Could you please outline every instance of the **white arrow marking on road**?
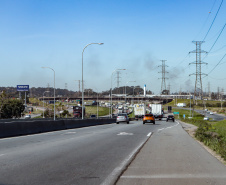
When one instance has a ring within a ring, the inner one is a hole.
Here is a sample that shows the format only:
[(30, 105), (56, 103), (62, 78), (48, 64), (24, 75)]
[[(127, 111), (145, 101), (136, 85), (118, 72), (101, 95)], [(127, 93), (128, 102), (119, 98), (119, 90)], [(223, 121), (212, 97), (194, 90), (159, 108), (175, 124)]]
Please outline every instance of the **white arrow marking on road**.
[(118, 134), (116, 135), (133, 135), (133, 133), (130, 133), (122, 132)]

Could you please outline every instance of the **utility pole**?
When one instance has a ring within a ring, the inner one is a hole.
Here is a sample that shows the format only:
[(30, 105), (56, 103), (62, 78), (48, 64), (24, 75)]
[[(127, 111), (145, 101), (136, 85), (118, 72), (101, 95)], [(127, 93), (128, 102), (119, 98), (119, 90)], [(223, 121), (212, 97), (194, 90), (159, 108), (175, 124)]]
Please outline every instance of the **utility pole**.
[(162, 68), (162, 71), (158, 73), (162, 73), (162, 78), (158, 78), (161, 79), (162, 79), (161, 88), (161, 95), (164, 89), (165, 91), (166, 89), (166, 84), (165, 79), (169, 79), (164, 76), (166, 75), (164, 74), (169, 73), (165, 71), (165, 67), (169, 67), (165, 65), (166, 60), (161, 60), (162, 64), (163, 65), (157, 66)]
[(208, 64), (201, 61), (201, 53), (208, 53), (205, 51), (201, 50), (201, 44), (205, 42), (203, 41), (193, 41), (194, 44), (196, 44), (196, 50), (189, 52), (189, 54), (192, 53), (196, 53), (196, 61), (189, 64), (189, 65), (191, 64), (195, 64), (196, 66), (196, 72), (192, 74), (191, 74), (188, 76), (192, 75), (196, 75), (195, 90), (194, 95), (194, 99), (195, 99), (197, 95), (197, 93), (202, 100), (202, 92), (203, 94), (202, 87), (202, 80), (201, 76), (207, 74), (202, 73), (201, 70), (201, 65), (204, 64)]

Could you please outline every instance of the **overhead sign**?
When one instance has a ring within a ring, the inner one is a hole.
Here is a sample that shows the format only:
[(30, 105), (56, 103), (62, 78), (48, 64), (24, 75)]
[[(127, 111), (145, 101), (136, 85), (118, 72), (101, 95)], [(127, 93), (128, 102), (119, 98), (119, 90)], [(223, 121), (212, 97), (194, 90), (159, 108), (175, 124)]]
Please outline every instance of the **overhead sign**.
[(17, 85), (17, 91), (29, 91), (29, 85)]

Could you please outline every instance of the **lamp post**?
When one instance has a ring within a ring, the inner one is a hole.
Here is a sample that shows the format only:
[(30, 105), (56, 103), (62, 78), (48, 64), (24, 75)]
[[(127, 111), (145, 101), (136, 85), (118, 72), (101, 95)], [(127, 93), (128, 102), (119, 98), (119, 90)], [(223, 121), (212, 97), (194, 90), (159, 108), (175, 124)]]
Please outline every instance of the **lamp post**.
[[(125, 104), (126, 102), (126, 85), (125, 87)], [(130, 81), (126, 82), (126, 84), (130, 82), (137, 82), (135, 81)]]
[(84, 119), (84, 88), (83, 73), (83, 55), (84, 51), (86, 48), (87, 47), (90, 45), (95, 44), (101, 45), (105, 43), (89, 43), (91, 44), (87, 44), (84, 48), (82, 54), (82, 119)]
[(114, 73), (115, 72), (121, 70), (127, 70), (125, 69), (116, 69), (112, 72), (111, 77), (111, 119), (112, 117), (112, 77)]
[(54, 73), (54, 122), (55, 120), (55, 73), (54, 69), (53, 69), (49, 67), (42, 67), (43, 69), (46, 68), (51, 69)]
[(49, 92), (50, 91), (45, 91), (43, 94), (43, 119), (44, 117), (44, 93)]

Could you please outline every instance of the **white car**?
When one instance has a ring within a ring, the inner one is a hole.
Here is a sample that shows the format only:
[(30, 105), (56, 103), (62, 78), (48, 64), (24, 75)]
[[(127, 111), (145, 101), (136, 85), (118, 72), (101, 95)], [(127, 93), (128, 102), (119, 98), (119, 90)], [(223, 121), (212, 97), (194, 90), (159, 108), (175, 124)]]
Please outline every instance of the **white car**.
[(213, 112), (210, 112), (210, 115), (213, 115)]
[(31, 115), (25, 115), (25, 117), (23, 118), (27, 119), (31, 119)]
[(127, 114), (125, 113), (122, 113), (118, 114), (118, 115), (116, 119), (116, 123), (119, 124), (119, 122), (127, 122), (128, 125), (129, 123), (129, 118)]
[(204, 120), (209, 120), (209, 117), (204, 117), (203, 121)]

